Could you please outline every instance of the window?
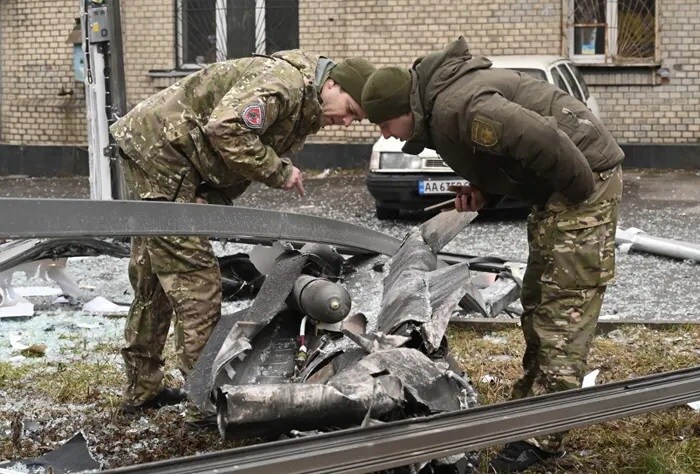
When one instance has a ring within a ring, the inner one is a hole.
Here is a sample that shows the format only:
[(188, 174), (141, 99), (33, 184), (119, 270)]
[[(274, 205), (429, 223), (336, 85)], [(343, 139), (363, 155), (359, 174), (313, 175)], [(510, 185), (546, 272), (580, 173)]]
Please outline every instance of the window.
[(550, 72), (551, 72), (553, 79), (555, 85), (563, 91), (569, 94), (570, 94), (570, 92), (566, 84), (557, 69), (553, 67)]
[(577, 67), (573, 64), (569, 62), (566, 66), (572, 73), (581, 89), (581, 93), (582, 92), (585, 99), (588, 99), (590, 95), (587, 85), (583, 76)]
[(568, 30), (570, 55), (573, 60), (582, 63), (631, 64), (652, 63), (656, 61), (656, 16), (657, 12), (656, 0), (568, 0), (570, 8)]
[(298, 0), (177, 0), (177, 48), (178, 66), (186, 68), (197, 68), (204, 64), (236, 58), (249, 56), (254, 53), (271, 54), (280, 50), (299, 48)]
[(581, 102), (585, 102), (582, 94), (571, 72), (566, 67), (564, 64), (559, 64), (557, 68), (562, 76), (568, 84), (570, 91), (571, 95), (572, 95)]

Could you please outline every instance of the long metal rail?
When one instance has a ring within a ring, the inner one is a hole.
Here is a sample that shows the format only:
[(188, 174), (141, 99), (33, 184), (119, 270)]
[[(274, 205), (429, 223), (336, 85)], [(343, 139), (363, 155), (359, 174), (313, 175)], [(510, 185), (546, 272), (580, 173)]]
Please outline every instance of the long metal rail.
[(383, 233), (345, 222), (307, 215), (231, 206), (207, 205), (164, 202), (136, 201), (102, 201), (67, 199), (38, 199), (0, 198), (0, 238), (85, 237), (115, 237), (159, 235), (197, 235), (229, 239), (241, 242), (259, 243), (265, 241), (285, 240), (293, 242), (313, 242), (330, 244), (356, 251), (394, 255), (400, 244), (400, 240)]
[[(126, 237), (144, 235), (198, 235), (256, 244), (282, 240), (293, 242), (311, 242), (331, 244), (350, 253), (377, 253), (391, 256), (398, 250), (401, 240), (365, 227), (331, 219), (307, 215), (232, 206), (206, 205), (164, 202), (134, 201), (106, 201), (63, 199), (0, 198), (0, 239), (112, 237)], [(497, 273), (505, 269), (504, 260), (488, 257), (469, 265), (473, 270)], [(439, 256), (449, 263), (457, 263), (472, 260), (475, 256), (441, 252)]]
[(147, 474), (165, 472), (180, 474), (211, 472), (271, 474), (286, 473), (361, 473), (401, 466), (544, 434), (552, 433), (661, 409), (700, 399), (700, 367), (648, 376), (594, 387), (563, 392), (428, 417), (389, 423), (364, 429), (356, 428), (305, 438), (288, 440), (104, 471), (110, 473)]

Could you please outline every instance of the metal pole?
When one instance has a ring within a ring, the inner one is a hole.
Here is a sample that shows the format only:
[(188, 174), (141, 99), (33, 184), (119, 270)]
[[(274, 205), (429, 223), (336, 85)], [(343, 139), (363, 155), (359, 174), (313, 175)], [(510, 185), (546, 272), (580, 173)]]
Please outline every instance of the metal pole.
[[(109, 30), (111, 34), (109, 45), (109, 87), (111, 99), (111, 113), (108, 117), (109, 126), (128, 112), (124, 68), (122, 35), (120, 9), (120, 0), (110, 0), (107, 4)], [(128, 194), (124, 178), (123, 164), (116, 152), (116, 147), (112, 145), (111, 149), (113, 153), (111, 164), (111, 173), (112, 199), (127, 199)], [(112, 140), (110, 135), (110, 144)]]
[(259, 54), (266, 54), (266, 4), (265, 0), (255, 0), (255, 52)]
[(98, 36), (103, 27), (94, 13), (99, 9), (88, 0), (82, 0), (82, 7), (83, 14), (81, 24), (83, 36), (83, 48), (86, 53), (86, 66), (85, 89), (88, 130), (90, 181), (90, 193), (91, 199), (100, 200), (112, 200), (110, 164), (110, 158), (104, 154), (109, 145), (109, 138), (107, 116), (105, 108), (106, 100), (105, 77), (105, 65), (104, 50), (101, 46), (104, 42), (91, 42), (90, 37), (90, 32), (93, 27), (98, 30)]
[(685, 260), (692, 260), (700, 262), (700, 245), (664, 238), (651, 236), (639, 229), (632, 227), (624, 230), (618, 227), (616, 234), (616, 243), (622, 251), (634, 250), (644, 252)]

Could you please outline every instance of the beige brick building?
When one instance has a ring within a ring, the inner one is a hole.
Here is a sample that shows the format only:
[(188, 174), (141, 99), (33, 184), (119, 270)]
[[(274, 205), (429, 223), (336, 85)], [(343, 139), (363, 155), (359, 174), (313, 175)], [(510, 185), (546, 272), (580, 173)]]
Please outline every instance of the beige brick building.
[[(628, 153), (628, 164), (639, 165), (700, 167), (700, 47), (700, 3), (696, 0), (401, 0), (181, 0), (155, 0), (150, 2), (120, 1), (127, 101), (130, 107), (181, 77), (194, 60), (206, 62), (249, 52), (296, 45), (335, 58), (362, 56), (380, 65), (410, 65), (417, 56), (438, 48), (460, 35), (465, 36), (475, 54), (547, 54), (571, 57), (577, 62), (600, 106), (604, 121)], [(0, 174), (85, 170), (72, 160), (83, 160), (86, 141), (84, 87), (73, 79), (73, 44), (66, 42), (80, 8), (79, 0), (54, 0), (40, 11), (35, 4), (13, 0), (0, 0)], [(332, 147), (334, 154), (363, 153), (379, 134), (373, 126), (362, 124), (346, 129), (327, 130), (309, 140), (311, 153), (323, 153), (323, 146)], [(266, 42), (259, 42), (261, 11), (266, 14)], [(209, 17), (200, 11), (217, 8)], [(350, 161), (361, 164), (364, 156)], [(598, 42), (589, 38), (595, 30)]]

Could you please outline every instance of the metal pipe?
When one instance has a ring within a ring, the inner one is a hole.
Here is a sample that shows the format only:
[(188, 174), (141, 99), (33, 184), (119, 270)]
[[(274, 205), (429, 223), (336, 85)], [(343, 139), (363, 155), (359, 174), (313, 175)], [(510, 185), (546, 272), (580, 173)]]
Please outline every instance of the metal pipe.
[(618, 247), (624, 252), (633, 250), (685, 260), (692, 260), (700, 262), (700, 246), (691, 243), (658, 237), (650, 236), (643, 231), (637, 228), (631, 227), (625, 230), (618, 227), (615, 242)]
[[(111, 107), (108, 116), (108, 126), (127, 113), (126, 85), (124, 68), (122, 34), (120, 4), (119, 0), (111, 0), (107, 3), (109, 27), (111, 33), (109, 45), (109, 82)], [(124, 177), (123, 163), (116, 152), (116, 144), (113, 145), (111, 158), (112, 184), (112, 199), (128, 199), (128, 193)], [(110, 143), (114, 143), (110, 135)]]

